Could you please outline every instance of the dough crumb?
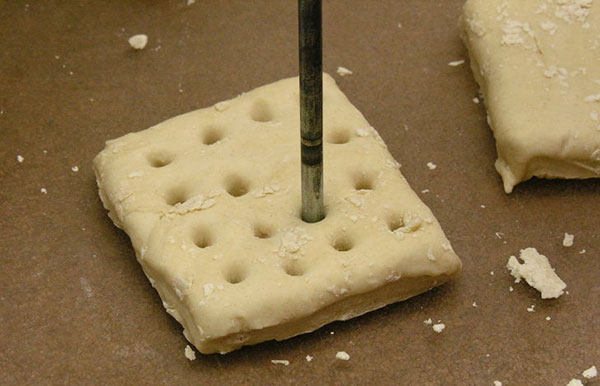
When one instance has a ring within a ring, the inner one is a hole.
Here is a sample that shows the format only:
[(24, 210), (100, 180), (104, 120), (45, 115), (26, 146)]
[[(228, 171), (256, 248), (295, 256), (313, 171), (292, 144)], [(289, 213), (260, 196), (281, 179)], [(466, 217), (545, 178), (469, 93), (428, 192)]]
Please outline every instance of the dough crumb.
[(479, 305), (475, 302), (473, 302), (472, 305), (472, 307), (477, 308), (478, 306)]
[(70, 168), (72, 169), (71, 170), (74, 172), (78, 172), (79, 170), (78, 166), (74, 166)]
[(402, 28), (402, 24), (400, 23), (398, 23), (397, 26), (398, 28)]
[(526, 311), (531, 312), (535, 312), (535, 305), (532, 305), (526, 309), (528, 310)]
[(563, 246), (565, 247), (569, 247), (573, 246), (574, 236), (574, 235), (566, 233), (564, 233), (564, 237), (562, 243)]
[(187, 0), (187, 4), (188, 6), (193, 4), (197, 1), (195, 0)]
[(342, 66), (338, 67), (336, 71), (339, 75), (343, 77), (344, 76), (351, 75), (352, 73), (352, 71), (344, 67), (340, 67)]
[(427, 165), (427, 167), (431, 170), (433, 170), (437, 168), (437, 165), (432, 162), (428, 162)]
[(502, 382), (497, 380), (493, 381), (494, 386), (502, 386)]
[(566, 386), (584, 386), (580, 379), (572, 379), (571, 380)]
[(148, 40), (148, 39), (147, 35), (143, 34), (132, 35), (128, 40), (128, 41), (131, 47), (137, 50), (141, 50), (145, 48), (147, 44)]
[(432, 326), (433, 330), (437, 333), (441, 333), (445, 328), (445, 324), (441, 323), (439, 323)]
[(535, 248), (527, 248), (520, 251), (519, 259), (523, 261), (522, 265), (515, 256), (510, 256), (506, 267), (510, 270), (511, 275), (515, 277), (515, 283), (519, 283), (523, 278), (531, 286), (540, 291), (542, 299), (553, 298), (557, 298), (563, 294), (566, 284), (556, 274), (550, 264), (546, 256), (539, 254)]
[(423, 323), (426, 325), (431, 325), (433, 323), (431, 318), (430, 318), (426, 320), (425, 319)]
[(551, 320), (551, 316), (547, 316), (545, 319), (545, 320), (550, 321)]
[(474, 97), (472, 100), (475, 104), (479, 104), (480, 101), (478, 97)]
[(457, 61), (452, 61), (448, 63), (448, 66), (452, 67), (456, 67), (461, 65), (465, 63), (465, 60), (455, 60)]
[(186, 345), (184, 352), (185, 357), (189, 360), (192, 361), (196, 359), (196, 355), (194, 350), (189, 346), (191, 345)]
[(307, 362), (311, 362), (313, 359), (313, 357), (309, 355), (306, 355), (306, 360)]
[(205, 297), (206, 297), (213, 293), (214, 289), (214, 285), (212, 283), (208, 283), (203, 285), (203, 292)]
[(596, 366), (595, 365), (582, 372), (583, 377), (590, 379), (595, 377), (599, 374), (598, 373)]
[(46, 194), (47, 194), (47, 189), (45, 188), (41, 188), (40, 191), (41, 193)]
[(17, 155), (17, 160), (20, 164), (21, 163), (24, 161), (24, 157), (20, 155)]
[(276, 364), (280, 364), (286, 366), (288, 366), (290, 362), (287, 360), (271, 360), (271, 363)]
[(350, 359), (350, 355), (347, 352), (343, 351), (338, 351), (336, 354), (336, 359), (341, 360), (347, 361)]

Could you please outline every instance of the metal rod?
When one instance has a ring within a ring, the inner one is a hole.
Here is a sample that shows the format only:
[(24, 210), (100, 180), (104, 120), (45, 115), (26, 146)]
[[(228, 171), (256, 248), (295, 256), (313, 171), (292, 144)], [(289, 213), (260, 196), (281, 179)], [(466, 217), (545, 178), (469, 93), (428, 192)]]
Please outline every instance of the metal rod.
[(302, 207), (302, 219), (310, 223), (317, 222), (325, 217), (323, 198), (323, 158), (322, 135), (322, 9), (321, 0), (298, 0), (299, 31), (299, 61), (301, 152)]

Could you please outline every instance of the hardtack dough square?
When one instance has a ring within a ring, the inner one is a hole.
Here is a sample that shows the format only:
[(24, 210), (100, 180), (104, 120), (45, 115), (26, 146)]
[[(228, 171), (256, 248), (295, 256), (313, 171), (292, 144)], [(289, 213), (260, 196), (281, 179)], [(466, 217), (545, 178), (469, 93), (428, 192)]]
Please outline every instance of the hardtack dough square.
[(324, 76), (324, 179), (326, 219), (314, 224), (304, 223), (300, 217), (300, 158), (298, 78), (281, 80), (210, 107), (181, 115), (143, 131), (109, 141), (94, 162), (101, 198), (112, 220), (129, 235), (142, 268), (162, 299), (165, 309), (183, 325), (186, 338), (202, 353), (225, 353), (240, 347), (272, 339), (280, 340), (314, 330), (335, 320), (345, 320), (423, 292), (446, 281), (460, 270), (461, 264), (433, 215), (410, 188), (377, 132), (351, 104), (329, 76)]
[(583, 178), (600, 177), (600, 5), (588, 0), (468, 0), (464, 6), (460, 24), (464, 40), (468, 48), (472, 70), (484, 97), (488, 112), (488, 122), (494, 133), (498, 156), (495, 169), (501, 174), (506, 192), (510, 193), (515, 185), (534, 176), (546, 178)]

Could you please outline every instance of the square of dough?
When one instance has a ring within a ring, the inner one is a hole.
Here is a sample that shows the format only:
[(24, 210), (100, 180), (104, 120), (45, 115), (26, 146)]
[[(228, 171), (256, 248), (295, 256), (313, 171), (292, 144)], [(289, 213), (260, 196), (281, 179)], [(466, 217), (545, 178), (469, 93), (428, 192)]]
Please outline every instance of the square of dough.
[(273, 339), (281, 340), (314, 330), (332, 321), (348, 319), (426, 291), (448, 280), (460, 270), (461, 264), (433, 215), (410, 188), (381, 138), (338, 88), (327, 74), (324, 78), (324, 199), (327, 213), (325, 219), (312, 225), (301, 221), (299, 105), (298, 78), (285, 79), (250, 91), (226, 102), (175, 117), (146, 130), (109, 141), (94, 162), (101, 198), (112, 220), (129, 235), (142, 268), (163, 301), (166, 311), (183, 325), (186, 338), (202, 353), (225, 353), (243, 346)]
[(468, 49), (473, 74), (480, 87), (488, 112), (488, 122), (494, 133), (498, 156), (495, 166), (502, 177), (505, 191), (509, 194), (515, 185), (534, 176), (545, 178), (600, 178), (600, 9), (590, 0), (468, 0), (464, 6), (460, 24), (462, 35)]

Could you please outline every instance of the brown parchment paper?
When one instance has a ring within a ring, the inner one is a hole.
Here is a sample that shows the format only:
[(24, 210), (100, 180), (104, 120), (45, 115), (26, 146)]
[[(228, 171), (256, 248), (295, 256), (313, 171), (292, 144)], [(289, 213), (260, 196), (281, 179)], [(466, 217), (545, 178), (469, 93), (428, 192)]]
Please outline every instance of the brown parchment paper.
[[(463, 275), (441, 288), (344, 323), (334, 323), (315, 332), (282, 342), (269, 342), (228, 354), (203, 356), (190, 363), (184, 356), (185, 341), (180, 326), (164, 312), (158, 297), (138, 266), (127, 236), (112, 225), (98, 197), (90, 160), (103, 148), (105, 140), (146, 128), (167, 118), (229, 98), (260, 85), (297, 74), (296, 2), (275, 0), (219, 0), (123, 1), (1, 0), (0, 13), (0, 385), (125, 385), (269, 385), (273, 384), (388, 385), (491, 385), (495, 379), (506, 385), (564, 385), (593, 364), (600, 366), (600, 181), (532, 181), (519, 185), (511, 195), (505, 195), (494, 168), (495, 148), (482, 105), (472, 102), (478, 91), (467, 64), (451, 68), (447, 62), (467, 58), (456, 27), (462, 0), (434, 1), (324, 1), (324, 68), (335, 76), (342, 90), (382, 135), (414, 190), (432, 209), (464, 263)], [(542, 302), (538, 292), (524, 284), (514, 284), (504, 266), (509, 256), (530, 245), (546, 255), (568, 286), (568, 296)], [(126, 39), (137, 32), (149, 35), (149, 45), (142, 51), (131, 50)], [(447, 325), (440, 335), (422, 322), (428, 318)], [(572, 248), (561, 246), (564, 232), (576, 235)], [(335, 361), (336, 351), (349, 352), (350, 361)], [(354, 72), (343, 78), (334, 73), (339, 65)], [(289, 359), (289, 366), (271, 364), (272, 359)], [(427, 168), (428, 161), (437, 164), (435, 171)]]

